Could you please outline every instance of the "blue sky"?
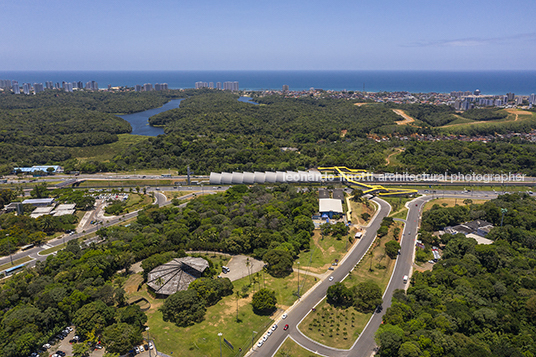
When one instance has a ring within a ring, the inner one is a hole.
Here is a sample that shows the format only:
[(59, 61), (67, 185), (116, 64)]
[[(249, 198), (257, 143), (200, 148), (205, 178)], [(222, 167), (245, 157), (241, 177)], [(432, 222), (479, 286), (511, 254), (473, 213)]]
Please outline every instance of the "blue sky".
[(1, 23), (0, 32), (0, 69), (5, 70), (318, 70), (536, 70), (536, 1), (457, 0), (441, 1), (433, 0), (323, 1), (309, 0), (305, 1), (177, 0), (105, 0), (0, 0)]

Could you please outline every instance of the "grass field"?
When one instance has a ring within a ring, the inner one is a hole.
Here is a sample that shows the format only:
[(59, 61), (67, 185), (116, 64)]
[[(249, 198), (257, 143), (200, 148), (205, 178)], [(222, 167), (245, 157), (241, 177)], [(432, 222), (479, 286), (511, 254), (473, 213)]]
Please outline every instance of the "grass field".
[(414, 199), (415, 198), (395, 197), (382, 197), (382, 199), (388, 202), (391, 206), (392, 207), (391, 212), (389, 216), (395, 218), (399, 218), (406, 219), (407, 209), (405, 206), (406, 203)]
[(534, 120), (536, 117), (533, 113), (521, 110), (513, 109), (507, 109), (504, 111), (508, 112), (508, 116), (503, 119), (481, 121), (464, 118), (460, 116), (457, 116), (458, 119), (438, 128), (444, 132), (450, 132), (454, 133), (457, 132), (461, 133), (465, 129), (476, 126), (483, 127), (491, 127), (498, 126), (515, 122), (520, 122), (530, 120)]
[(60, 250), (66, 247), (66, 245), (67, 244), (63, 243), (57, 246), (46, 249), (38, 253), (40, 255), (44, 256)]
[(142, 189), (145, 187), (172, 186), (176, 180), (171, 179), (163, 179), (145, 180), (141, 179), (137, 180), (119, 180), (121, 179), (113, 180), (87, 180), (81, 183), (80, 186), (81, 188), (96, 187), (107, 188), (128, 187), (132, 187), (134, 188), (138, 186)]
[[(467, 184), (463, 185), (455, 185), (451, 186), (445, 185), (419, 185), (397, 186), (392, 186), (390, 185), (387, 187), (396, 188), (426, 190), (432, 191), (437, 190), (436, 195), (441, 195), (443, 190), (454, 191), (464, 191), (465, 189), (473, 191), (488, 191), (493, 193), (494, 189), (499, 195), (503, 192), (519, 192), (534, 191), (536, 187), (527, 185), (505, 186), (498, 185), (496, 186), (482, 186)], [(468, 197), (472, 196), (470, 192), (466, 193)]]
[(119, 134), (118, 136), (119, 140), (114, 143), (96, 146), (84, 147), (68, 148), (71, 155), (82, 161), (99, 161), (106, 162), (112, 160), (116, 154), (123, 151), (131, 145), (138, 143), (142, 141), (148, 140), (148, 136), (143, 136), (127, 134)]
[[(368, 224), (374, 215), (376, 211), (376, 205), (370, 201), (368, 206), (365, 204), (360, 202), (356, 202), (350, 199), (351, 220), (353, 224), (357, 224), (364, 225)], [(369, 214), (370, 218), (366, 221), (360, 216), (365, 212)]]
[(275, 355), (275, 357), (314, 357), (318, 355), (303, 348), (291, 339), (287, 338), (278, 351)]
[[(442, 198), (438, 199), (432, 200), (426, 203), (424, 207), (424, 211), (431, 209), (436, 203), (442, 207), (452, 207), (456, 205), (466, 205), (463, 203), (464, 199), (448, 198)], [(471, 199), (473, 204), (481, 204), (486, 202), (488, 200), (480, 199)]]
[(347, 244), (348, 238), (344, 237), (340, 240), (330, 236), (322, 237), (320, 230), (316, 229), (311, 240), (311, 249), (300, 253), (299, 258), (295, 262), (294, 267), (297, 268), (297, 262), (300, 261), (300, 269), (307, 270), (312, 272), (321, 274), (326, 272), (330, 265), (337, 259), (341, 259), (346, 252), (346, 248), (350, 249), (350, 243)]
[[(350, 348), (365, 326), (372, 314), (370, 313), (365, 314), (358, 311), (351, 307), (347, 309), (337, 308), (333, 307), (324, 300), (316, 307), (316, 312), (312, 312), (305, 318), (300, 326), (300, 330), (309, 337), (314, 340), (332, 347), (343, 348)], [(396, 261), (389, 258), (385, 253), (385, 243), (395, 238), (394, 233), (395, 228), (399, 228), (401, 233), (403, 229), (403, 223), (399, 222), (395, 222), (390, 228), (388, 234), (381, 239), (377, 238), (369, 252), (343, 282), (346, 286), (351, 287), (365, 281), (372, 280), (378, 284), (383, 292), (386, 288), (391, 276)], [(326, 321), (328, 314), (336, 318), (330, 318)], [(397, 238), (400, 238), (400, 232)]]
[[(277, 279), (266, 274), (263, 280), (261, 272), (260, 276), (254, 275), (256, 282), (251, 285), (249, 276), (233, 282), (235, 291), (243, 291), (244, 286), (250, 285), (247, 298), (241, 298), (237, 300), (236, 295), (227, 296), (215, 305), (208, 308), (204, 321), (189, 327), (177, 327), (175, 324), (163, 321), (162, 314), (158, 309), (162, 305), (164, 300), (152, 298), (144, 286), (139, 292), (137, 288), (142, 281), (141, 274), (132, 274), (124, 285), (128, 297), (145, 297), (152, 306), (146, 313), (151, 336), (155, 341), (158, 350), (169, 355), (190, 357), (205, 356), (215, 356), (219, 350), (219, 332), (223, 333), (223, 337), (233, 344), (235, 348), (233, 352), (223, 344), (222, 356), (243, 356), (250, 346), (252, 341), (252, 331), (258, 331), (254, 337), (254, 344), (273, 322), (272, 317), (255, 315), (252, 310), (251, 303), (253, 292), (258, 290), (260, 286), (275, 290), (279, 309), (273, 316), (277, 318), (285, 308), (293, 304), (297, 297), (293, 294), (297, 292), (297, 276), (294, 272), (288, 277)], [(303, 293), (312, 286), (312, 282), (305, 284), (302, 289)], [(237, 323), (237, 302), (239, 320)], [(242, 353), (237, 352), (242, 347)]]

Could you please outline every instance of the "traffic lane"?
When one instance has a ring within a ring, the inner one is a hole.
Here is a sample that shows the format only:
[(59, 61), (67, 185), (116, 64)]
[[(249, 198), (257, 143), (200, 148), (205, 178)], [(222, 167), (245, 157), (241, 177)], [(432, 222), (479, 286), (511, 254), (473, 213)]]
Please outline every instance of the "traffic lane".
[[(315, 306), (325, 297), (328, 287), (337, 282), (341, 281), (366, 253), (372, 243), (381, 224), (382, 219), (390, 213), (390, 205), (386, 202), (380, 199), (375, 198), (374, 201), (379, 204), (379, 210), (363, 236), (357, 244), (352, 247), (352, 249), (330, 276), (334, 277), (333, 281), (329, 282), (329, 277), (317, 286), (317, 288), (311, 291), (289, 312), (286, 320), (290, 327), (288, 331), (292, 338), (307, 348), (331, 356), (335, 352), (344, 353), (344, 350), (338, 350), (324, 346), (308, 339), (297, 329), (298, 325), (312, 309)], [(270, 340), (269, 344), (265, 343), (256, 353), (260, 356), (271, 356), (275, 354), (286, 337), (286, 335), (276, 334)]]

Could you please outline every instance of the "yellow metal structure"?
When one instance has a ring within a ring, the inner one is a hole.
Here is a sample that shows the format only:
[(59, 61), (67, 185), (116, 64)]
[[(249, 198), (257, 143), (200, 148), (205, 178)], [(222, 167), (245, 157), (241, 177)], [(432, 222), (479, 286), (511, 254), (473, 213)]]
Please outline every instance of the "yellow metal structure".
[(364, 178), (373, 175), (362, 169), (352, 169), (342, 166), (335, 166), (333, 167), (318, 167), (319, 172), (328, 171), (336, 173), (336, 177), (340, 178), (347, 183), (358, 187), (363, 190), (363, 194), (375, 194), (379, 196), (406, 195), (416, 194), (419, 191), (412, 189), (398, 189), (390, 188), (379, 185), (371, 185), (355, 180), (355, 176), (364, 179)]

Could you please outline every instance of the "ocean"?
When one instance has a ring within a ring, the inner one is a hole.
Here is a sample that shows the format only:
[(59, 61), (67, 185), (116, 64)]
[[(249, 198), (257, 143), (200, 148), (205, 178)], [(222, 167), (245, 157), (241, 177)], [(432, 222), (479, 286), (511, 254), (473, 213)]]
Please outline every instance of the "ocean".
[(94, 80), (99, 84), (99, 88), (106, 88), (108, 84), (115, 86), (127, 86), (132, 87), (137, 84), (154, 83), (168, 83), (168, 87), (173, 89), (186, 88), (193, 88), (197, 81), (213, 82), (216, 87), (216, 82), (239, 81), (239, 89), (252, 90), (281, 90), (283, 85), (288, 85), (290, 90), (307, 90), (311, 88), (320, 88), (326, 90), (346, 90), (375, 92), (386, 91), (406, 91), (414, 93), (425, 93), (429, 92), (448, 93), (452, 91), (473, 91), (479, 88), (482, 94), (498, 95), (512, 92), (518, 95), (528, 95), (536, 92), (536, 71), (132, 71), (0, 71), (0, 79), (18, 80), (19, 84), (26, 82), (33, 83), (82, 81), (84, 83)]

